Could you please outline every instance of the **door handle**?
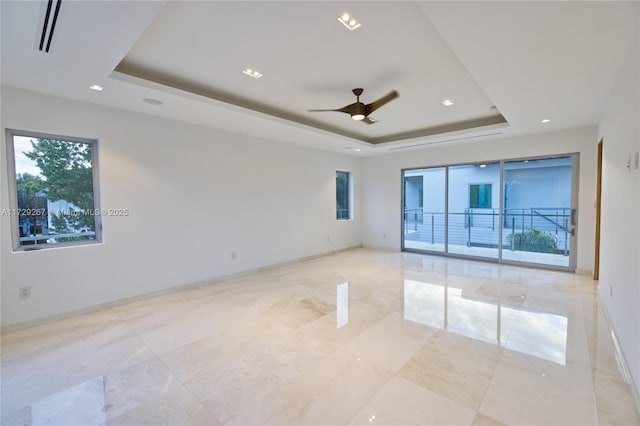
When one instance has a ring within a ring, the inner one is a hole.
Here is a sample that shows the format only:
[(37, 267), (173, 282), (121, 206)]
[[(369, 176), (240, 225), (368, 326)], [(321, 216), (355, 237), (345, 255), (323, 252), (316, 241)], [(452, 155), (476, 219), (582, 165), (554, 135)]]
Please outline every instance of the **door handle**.
[[(570, 221), (572, 226), (575, 226), (576, 224), (576, 209), (571, 209), (571, 216)], [(573, 228), (572, 230), (572, 236), (573, 234)]]

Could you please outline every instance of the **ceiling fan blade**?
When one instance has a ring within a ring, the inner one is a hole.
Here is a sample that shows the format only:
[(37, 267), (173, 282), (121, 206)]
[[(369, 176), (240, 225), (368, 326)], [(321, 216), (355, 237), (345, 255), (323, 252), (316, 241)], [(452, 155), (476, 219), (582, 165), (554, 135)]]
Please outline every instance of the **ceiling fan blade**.
[(354, 112), (354, 107), (355, 107), (357, 103), (354, 103), (338, 109), (311, 109), (307, 111), (312, 112), (341, 112), (351, 114)]
[(367, 116), (376, 110), (392, 100), (399, 96), (398, 92), (394, 90), (388, 94), (377, 100), (371, 103), (366, 105), (366, 114)]
[(378, 123), (376, 122), (378, 121), (369, 117), (365, 117), (361, 122), (371, 125), (372, 124)]

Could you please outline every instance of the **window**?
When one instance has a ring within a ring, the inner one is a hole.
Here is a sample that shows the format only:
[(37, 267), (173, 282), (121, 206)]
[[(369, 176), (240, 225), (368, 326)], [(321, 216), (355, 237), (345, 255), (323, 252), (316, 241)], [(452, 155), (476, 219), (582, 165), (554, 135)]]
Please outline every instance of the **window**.
[(492, 206), (491, 198), (492, 198), (492, 184), (471, 184), (469, 187), (469, 208), (491, 208)]
[(338, 171), (336, 173), (336, 218), (339, 220), (346, 220), (351, 218), (350, 213), (350, 172)]
[(103, 212), (98, 205), (97, 188), (97, 141), (51, 135), (21, 132), (8, 130), (7, 137), (9, 183), (11, 195), (10, 208), (2, 210), (2, 215), (11, 217), (14, 240), (14, 249), (29, 250), (53, 246), (78, 244), (101, 241), (101, 216)]

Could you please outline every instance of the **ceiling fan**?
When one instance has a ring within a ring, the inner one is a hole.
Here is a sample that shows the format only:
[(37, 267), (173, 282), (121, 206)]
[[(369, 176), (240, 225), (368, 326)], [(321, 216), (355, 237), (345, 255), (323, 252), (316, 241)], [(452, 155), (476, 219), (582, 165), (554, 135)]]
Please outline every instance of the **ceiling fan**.
[(353, 120), (360, 121), (370, 124), (376, 123), (376, 120), (369, 118), (369, 115), (379, 108), (399, 96), (398, 92), (395, 90), (375, 101), (368, 104), (361, 103), (359, 97), (363, 92), (363, 88), (356, 88), (352, 90), (357, 99), (356, 102), (338, 109), (312, 109), (307, 111), (312, 112), (327, 112), (325, 111), (341, 112), (349, 114)]

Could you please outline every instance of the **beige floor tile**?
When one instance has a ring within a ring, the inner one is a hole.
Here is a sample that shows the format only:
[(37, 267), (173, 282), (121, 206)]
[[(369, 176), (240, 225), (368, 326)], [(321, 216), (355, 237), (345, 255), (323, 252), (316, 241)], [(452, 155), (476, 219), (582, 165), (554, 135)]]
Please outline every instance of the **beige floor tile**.
[(630, 393), (630, 385), (623, 380), (620, 374), (616, 372), (606, 371), (596, 369), (594, 372), (594, 384), (599, 420), (601, 425), (640, 425), (640, 419), (636, 410), (634, 410), (632, 395)]
[(503, 350), (499, 346), (446, 332), (438, 332), (396, 373), (401, 377), (440, 395), (458, 402), (474, 411), (478, 409), (493, 375)]
[(187, 425), (200, 426), (217, 426), (218, 424), (205, 407), (201, 404), (184, 388), (174, 388), (161, 397), (151, 400), (136, 407), (116, 417), (107, 420), (106, 425), (121, 426), (155, 426), (159, 425), (176, 426), (183, 426)]
[(501, 361), (494, 374), (479, 411), (505, 424), (516, 425), (597, 425), (598, 423), (593, 386), (589, 379), (589, 373), (585, 373), (581, 379), (579, 374), (575, 380), (553, 371), (559, 365), (547, 360), (551, 373), (542, 372), (538, 369), (521, 368), (510, 363)]
[(371, 327), (344, 346), (344, 350), (391, 372), (395, 373), (410, 359), (417, 350), (421, 348), (436, 331), (435, 329), (404, 319), (401, 314), (395, 312)]
[(218, 422), (225, 423), (243, 411), (246, 407), (270, 392), (290, 381), (308, 369), (329, 353), (333, 347), (311, 337), (295, 332), (290, 332), (288, 336), (282, 337), (272, 341), (261, 341), (254, 345), (249, 345), (232, 357), (213, 361), (212, 367), (184, 384), (187, 388), (212, 414)]
[(472, 424), (472, 426), (505, 426), (505, 424), (494, 419), (488, 416), (484, 415), (478, 412)]
[(232, 419), (228, 424), (241, 426), (252, 425), (273, 425), (290, 424), (322, 393), (335, 381), (346, 372), (354, 367), (358, 361), (353, 355), (340, 351), (334, 351), (319, 361), (297, 377), (273, 390), (246, 407), (242, 413)]
[(391, 379), (391, 374), (384, 370), (357, 358), (351, 364), (326, 387), (292, 420), (290, 424), (303, 425), (330, 425), (345, 424), (362, 409), (365, 404)]
[(471, 425), (476, 414), (475, 410), (468, 409), (460, 404), (436, 394), (419, 386), (398, 377), (393, 377), (348, 424), (353, 425)]

